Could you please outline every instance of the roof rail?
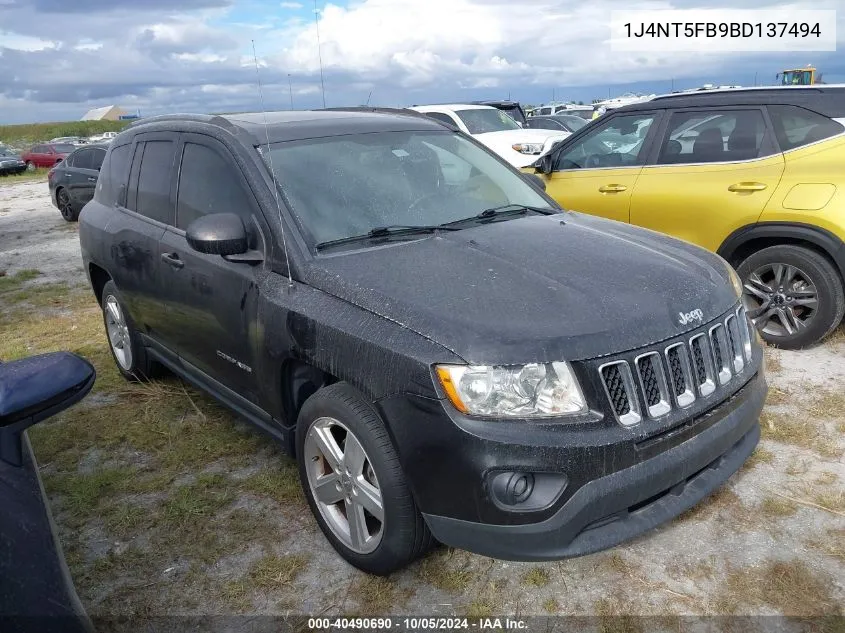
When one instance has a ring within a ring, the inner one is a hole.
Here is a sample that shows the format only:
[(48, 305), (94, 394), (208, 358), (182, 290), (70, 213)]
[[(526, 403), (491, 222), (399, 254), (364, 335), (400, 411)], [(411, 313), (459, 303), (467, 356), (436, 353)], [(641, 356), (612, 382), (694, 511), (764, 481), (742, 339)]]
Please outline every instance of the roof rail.
[(333, 107), (318, 109), (314, 111), (338, 111), (361, 112), (381, 113), (390, 114), (395, 114), (420, 118), (433, 122), (438, 123), (452, 130), (458, 129), (454, 126), (448, 125), (446, 122), (435, 119), (415, 110), (408, 108), (396, 108), (373, 106), (341, 106), (339, 107)]
[(147, 117), (133, 121), (128, 127), (133, 127), (144, 124), (165, 121), (191, 121), (218, 124), (224, 124), (228, 123), (225, 118), (218, 115), (199, 114), (191, 113), (175, 113), (171, 114), (166, 114)]
[(811, 85), (795, 85), (783, 86), (779, 85), (767, 86), (745, 87), (718, 87), (710, 89), (698, 89), (688, 92), (678, 92), (658, 95), (651, 100), (655, 100), (695, 96), (695, 97), (707, 95), (728, 93), (751, 92), (780, 91), (806, 91), (823, 92), (827, 89), (832, 88), (842, 88), (843, 84), (815, 84)]

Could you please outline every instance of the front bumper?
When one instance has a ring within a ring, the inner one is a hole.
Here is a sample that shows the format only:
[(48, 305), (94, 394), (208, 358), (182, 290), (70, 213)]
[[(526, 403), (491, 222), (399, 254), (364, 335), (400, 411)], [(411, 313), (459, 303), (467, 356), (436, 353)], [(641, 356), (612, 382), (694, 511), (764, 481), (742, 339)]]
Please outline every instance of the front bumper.
[(0, 175), (15, 175), (20, 174), (26, 171), (26, 167), (25, 163), (20, 165), (6, 165), (0, 166)]
[(435, 538), (448, 545), (500, 559), (531, 561), (549, 560), (575, 557), (606, 549), (638, 535), (681, 514), (712, 492), (738, 470), (753, 451), (760, 437), (759, 418), (765, 399), (767, 388), (764, 376), (760, 372), (736, 394), (705, 417), (717, 416), (706, 429), (670, 449), (642, 462), (585, 483), (550, 516), (543, 521), (514, 525), (483, 523), (424, 513), (425, 519)]

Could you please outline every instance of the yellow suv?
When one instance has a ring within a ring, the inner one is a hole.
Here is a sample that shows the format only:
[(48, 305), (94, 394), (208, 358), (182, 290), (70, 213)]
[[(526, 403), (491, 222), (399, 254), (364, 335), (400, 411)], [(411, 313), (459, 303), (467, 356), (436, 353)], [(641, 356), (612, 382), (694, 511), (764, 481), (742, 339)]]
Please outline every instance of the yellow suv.
[(745, 289), (744, 303), (764, 339), (772, 344), (793, 350), (819, 342), (839, 325), (845, 311), (845, 106), (845, 85), (724, 90), (666, 95), (618, 109), (566, 139), (528, 169), (543, 177), (547, 192), (564, 207), (667, 233), (719, 253), (737, 269)]

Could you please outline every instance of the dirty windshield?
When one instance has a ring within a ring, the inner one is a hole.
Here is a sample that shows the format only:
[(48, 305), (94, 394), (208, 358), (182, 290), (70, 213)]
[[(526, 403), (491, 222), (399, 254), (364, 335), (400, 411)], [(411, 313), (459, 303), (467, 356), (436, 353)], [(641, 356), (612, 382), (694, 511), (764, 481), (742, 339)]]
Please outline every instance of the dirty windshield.
[(301, 226), (316, 244), (365, 234), (379, 227), (441, 225), (474, 216), (485, 210), (506, 205), (521, 205), (546, 209), (554, 209), (537, 190), (497, 158), (466, 139), (450, 132), (390, 132), (349, 135), (272, 144), (270, 151), (280, 188)]
[(506, 113), (498, 109), (492, 108), (475, 108), (469, 109), (457, 110), (456, 113), (466, 126), (470, 134), (479, 134), (519, 129), (521, 128), (514, 119)]

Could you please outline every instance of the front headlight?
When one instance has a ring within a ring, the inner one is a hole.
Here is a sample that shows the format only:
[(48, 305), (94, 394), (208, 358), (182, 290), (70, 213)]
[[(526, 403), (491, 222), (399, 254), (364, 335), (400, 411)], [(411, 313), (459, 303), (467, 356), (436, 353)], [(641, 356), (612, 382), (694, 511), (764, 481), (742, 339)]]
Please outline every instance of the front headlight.
[(728, 273), (731, 280), (732, 285), (738, 297), (740, 297), (743, 293), (743, 284), (741, 279), (737, 273), (732, 267), (728, 266)]
[(512, 149), (520, 153), (534, 155), (541, 154), (543, 150), (543, 143), (518, 143), (512, 145)]
[(570, 415), (586, 411), (587, 406), (579, 385), (568, 363), (563, 362), (502, 366), (436, 365), (436, 373), (449, 399), (456, 409), (467, 414), (503, 418), (537, 418)]

